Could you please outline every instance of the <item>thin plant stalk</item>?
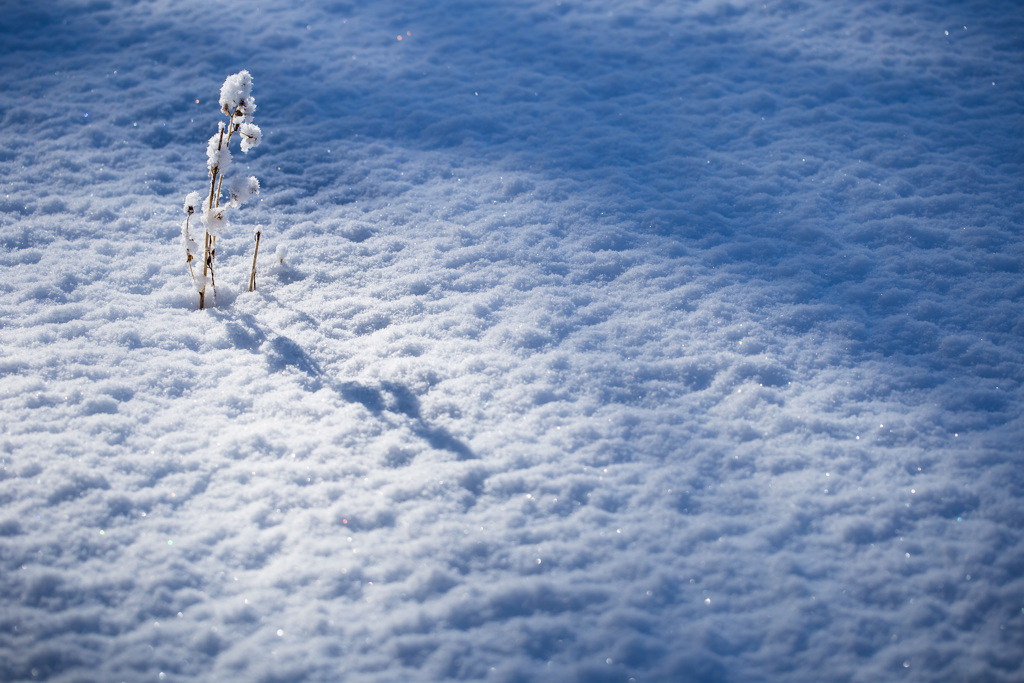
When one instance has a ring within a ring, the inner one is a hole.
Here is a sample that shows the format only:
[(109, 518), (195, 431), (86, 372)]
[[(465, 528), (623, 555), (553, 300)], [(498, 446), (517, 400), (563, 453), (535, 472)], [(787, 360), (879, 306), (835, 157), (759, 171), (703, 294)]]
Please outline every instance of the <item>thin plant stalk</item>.
[(255, 244), (252, 265), (249, 286), (250, 293), (256, 289), (256, 268), (257, 256), (259, 248), (261, 235), (261, 231), (257, 230), (255, 234)]
[[(190, 240), (190, 221), (191, 217), (194, 213), (193, 209), (189, 207), (186, 219), (185, 230), (185, 235)], [(192, 262), (193, 258), (191, 252), (187, 252), (187, 262), (190, 272), (190, 276), (194, 279), (194, 270)]]
[[(214, 251), (215, 245), (214, 238), (207, 232), (205, 236), (204, 261), (204, 280), (209, 274), (212, 284), (213, 276), (213, 260), (216, 256)], [(207, 205), (210, 211), (219, 205), (219, 199), (220, 189), (218, 185), (218, 175), (223, 181), (223, 175), (218, 167), (211, 170), (211, 182), (210, 193)], [(203, 310), (205, 303), (205, 295), (206, 285), (204, 281), (203, 289), (199, 293), (200, 297), (199, 308)], [(223, 149), (224, 126), (220, 126), (220, 137), (218, 141), (218, 150)]]

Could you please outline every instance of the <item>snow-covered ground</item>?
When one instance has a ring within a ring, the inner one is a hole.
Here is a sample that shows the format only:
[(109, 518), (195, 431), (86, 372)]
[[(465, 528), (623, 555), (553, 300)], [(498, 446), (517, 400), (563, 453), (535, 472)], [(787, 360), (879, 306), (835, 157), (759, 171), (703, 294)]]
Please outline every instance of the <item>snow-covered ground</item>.
[[(540, 0), (330, 2), (10, 0), (0, 28), (0, 681), (121, 681), (1018, 681), (1024, 678), (1024, 240), (1024, 17), (1017, 2)], [(179, 238), (184, 194), (205, 187), (205, 142), (216, 129), (219, 84), (240, 68), (251, 71), (264, 143), (234, 164), (262, 181), (260, 201), (231, 214), (232, 228), (219, 240), (216, 305), (199, 312)], [(257, 292), (245, 292), (255, 225), (263, 225)]]

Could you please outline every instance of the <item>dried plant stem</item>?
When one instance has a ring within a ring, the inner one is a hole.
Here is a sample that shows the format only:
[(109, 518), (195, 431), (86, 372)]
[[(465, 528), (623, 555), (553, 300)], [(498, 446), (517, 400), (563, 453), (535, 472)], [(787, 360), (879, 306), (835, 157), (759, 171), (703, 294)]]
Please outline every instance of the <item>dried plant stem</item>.
[(204, 258), (203, 271), (204, 281), (203, 288), (199, 290), (199, 307), (201, 311), (204, 308), (205, 304), (205, 295), (206, 285), (205, 278), (212, 270), (212, 261), (211, 236), (207, 232), (205, 236), (204, 253)]
[[(190, 224), (190, 219), (194, 212), (192, 208), (189, 207), (186, 219), (185, 230), (185, 238), (191, 241)], [(187, 264), (189, 268), (191, 276), (194, 282), (195, 277), (192, 263), (193, 259), (193, 255), (187, 251)]]
[(213, 265), (215, 261), (216, 253), (216, 243), (217, 239), (216, 236), (210, 236), (210, 284), (214, 291), (214, 298), (216, 295), (215, 273)]
[[(214, 286), (213, 263), (215, 256), (215, 239), (207, 232), (205, 236), (204, 261), (204, 268), (203, 272), (204, 280), (209, 273), (210, 279), (210, 284)], [(218, 184), (218, 176), (222, 184), (223, 178), (220, 169), (215, 167), (211, 172), (211, 183), (210, 194), (207, 204), (207, 211), (211, 211), (219, 205), (220, 188)], [(205, 305), (205, 295), (206, 285), (204, 281), (203, 289), (199, 293), (200, 297), (199, 308), (203, 309)], [(218, 141), (218, 150), (223, 149), (224, 141), (224, 130), (223, 125), (220, 130), (220, 137)]]
[[(224, 145), (230, 146), (231, 139), (238, 128), (238, 124), (232, 124), (228, 133), (228, 138), (226, 142), (223, 141), (223, 128), (221, 131), (221, 136), (218, 149), (222, 149)], [(216, 202), (215, 206), (219, 207), (220, 199), (222, 195), (222, 183), (223, 185), (224, 174), (220, 174), (220, 178), (216, 190)], [(238, 107), (229, 117), (229, 121), (233, 121), (235, 116), (238, 114)], [(211, 206), (214, 206), (213, 201), (213, 196), (211, 193)]]
[(220, 207), (219, 206), (220, 199), (222, 195), (222, 187), (224, 176), (224, 174), (220, 174), (220, 178), (218, 184), (216, 192), (216, 207)]
[(257, 256), (260, 243), (261, 231), (257, 230), (255, 234), (255, 244), (249, 286), (250, 293), (256, 289), (256, 268)]
[[(208, 202), (208, 208), (211, 210), (219, 205), (219, 193), (219, 189), (217, 183), (220, 168), (216, 167), (211, 170), (211, 183), (210, 194)], [(221, 125), (220, 132), (220, 137), (218, 141), (218, 151), (223, 149), (223, 143), (224, 129)]]

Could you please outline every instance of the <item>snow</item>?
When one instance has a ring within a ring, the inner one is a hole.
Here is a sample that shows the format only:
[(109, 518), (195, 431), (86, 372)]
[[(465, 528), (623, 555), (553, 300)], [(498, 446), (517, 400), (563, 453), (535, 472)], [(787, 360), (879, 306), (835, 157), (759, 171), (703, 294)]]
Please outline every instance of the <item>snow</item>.
[[(0, 680), (403, 681), (407, 680), (618, 681), (1020, 680), (1024, 673), (1024, 552), (1022, 247), (1024, 23), (1015, 3), (747, 2), (638, 0), (356, 3), (96, 2), (27, 3), (7, 2), (0, 44), (0, 293)], [(209, 183), (203, 145), (217, 126), (221, 83), (246, 69), (258, 90), (262, 145), (235, 159), (230, 178), (259, 177), (259, 191), (217, 239), (216, 299), (200, 312), (181, 239), (182, 198)], [(247, 292), (255, 225), (262, 231), (256, 292)]]

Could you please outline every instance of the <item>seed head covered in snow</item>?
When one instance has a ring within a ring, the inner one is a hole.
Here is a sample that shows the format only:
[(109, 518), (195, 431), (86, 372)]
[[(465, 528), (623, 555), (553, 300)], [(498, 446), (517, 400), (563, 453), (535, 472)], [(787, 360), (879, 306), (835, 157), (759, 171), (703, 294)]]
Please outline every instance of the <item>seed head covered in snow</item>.
[[(228, 77), (222, 86), (220, 94), (220, 104), (222, 112), (230, 118), (237, 107), (250, 97), (252, 77), (246, 69)], [(252, 105), (254, 110), (255, 106), (253, 101)]]
[(251, 122), (253, 116), (256, 109), (255, 97), (249, 96), (240, 102), (235, 111), (235, 115), (231, 118), (233, 123), (244, 123)]
[(218, 171), (222, 174), (225, 172), (230, 164), (231, 156), (223, 131), (223, 124), (220, 125), (220, 130), (209, 139), (207, 149), (207, 165), (210, 172), (212, 174)]
[(260, 143), (262, 139), (262, 134), (261, 130), (256, 124), (246, 122), (241, 124), (238, 128), (238, 132), (241, 136), (241, 149), (243, 153), (247, 153), (251, 149), (257, 147)]
[(238, 177), (234, 179), (230, 185), (229, 189), (232, 205), (236, 207), (242, 204), (251, 196), (259, 193), (259, 180), (253, 176), (247, 177)]
[(191, 215), (195, 213), (201, 209), (202, 195), (196, 191), (192, 191), (187, 194), (184, 201), (183, 209), (186, 214)]
[(220, 236), (222, 230), (226, 223), (226, 212), (227, 206), (221, 206), (212, 208), (206, 207), (203, 216), (203, 222), (207, 233), (211, 236), (215, 237)]

